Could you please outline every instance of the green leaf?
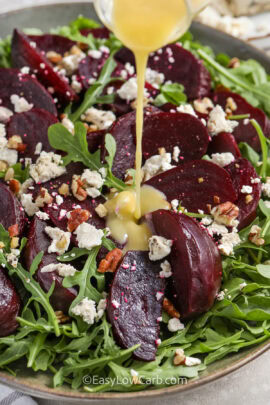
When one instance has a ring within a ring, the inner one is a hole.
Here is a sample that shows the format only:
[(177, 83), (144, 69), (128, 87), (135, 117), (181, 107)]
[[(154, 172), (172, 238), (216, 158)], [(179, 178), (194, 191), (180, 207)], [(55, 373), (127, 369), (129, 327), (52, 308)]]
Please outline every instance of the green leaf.
[(116, 142), (114, 138), (111, 134), (106, 134), (105, 141), (105, 147), (108, 153), (108, 154), (105, 159), (108, 164), (110, 172), (112, 170), (113, 162), (116, 152)]
[(256, 266), (257, 269), (259, 274), (264, 277), (270, 279), (270, 265), (266, 265), (260, 264)]
[(187, 99), (187, 97), (184, 92), (184, 86), (178, 83), (166, 84), (166, 83), (161, 87), (160, 91), (161, 91), (154, 101), (154, 105), (158, 106), (158, 107), (162, 105), (167, 103), (171, 103), (178, 106), (181, 104), (186, 103)]
[(2, 40), (1, 38), (0, 41), (0, 67), (5, 68), (10, 68), (11, 66), (11, 36), (8, 36), (8, 37)]
[(44, 252), (39, 252), (37, 256), (34, 259), (31, 264), (30, 271), (30, 275), (33, 276), (37, 270), (39, 266), (39, 264), (40, 264), (44, 254)]
[(250, 161), (255, 168), (257, 164), (260, 159), (260, 157), (258, 153), (251, 147), (246, 143), (244, 142), (242, 142), (238, 145), (241, 152), (242, 156)]
[(258, 136), (260, 140), (262, 153), (262, 160), (263, 162), (260, 168), (260, 176), (264, 178), (265, 176), (266, 178), (267, 165), (268, 153), (268, 149), (266, 141), (266, 139), (260, 125), (259, 124), (255, 119), (251, 119), (250, 122), (253, 126), (257, 132)]
[(6, 248), (4, 249), (9, 251), (10, 241), (10, 237), (8, 231), (7, 232), (1, 223), (0, 225), (0, 241), (4, 243), (5, 247)]
[(0, 355), (0, 367), (4, 367), (3, 366), (11, 363), (25, 356), (28, 352), (30, 348), (30, 341), (26, 340), (24, 341), (20, 341), (15, 343), (9, 347), (3, 352)]

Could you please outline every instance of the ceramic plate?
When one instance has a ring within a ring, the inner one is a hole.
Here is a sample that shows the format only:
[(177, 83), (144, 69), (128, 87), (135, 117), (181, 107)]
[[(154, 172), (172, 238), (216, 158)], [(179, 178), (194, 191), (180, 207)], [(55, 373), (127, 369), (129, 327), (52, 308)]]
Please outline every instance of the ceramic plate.
[[(185, 385), (179, 385), (157, 390), (129, 393), (98, 393), (90, 394), (82, 392), (73, 391), (68, 387), (62, 387), (58, 389), (51, 388), (49, 384), (49, 376), (43, 373), (39, 373), (35, 374), (27, 369), (22, 370), (15, 378), (3, 372), (0, 373), (0, 382), (33, 396), (61, 401), (70, 401), (74, 404), (90, 402), (94, 404), (98, 403), (102, 400), (114, 401), (118, 404), (121, 399), (126, 400), (139, 400), (146, 401), (158, 397), (160, 398), (190, 390), (219, 378), (228, 374), (252, 360), (270, 348), (270, 340), (260, 345), (227, 357), (210, 365), (197, 379), (190, 381)], [(73, 4), (58, 4), (28, 8), (0, 15), (0, 38), (12, 33), (12, 28), (31, 28), (36, 27), (45, 31), (53, 27), (64, 25), (81, 14), (91, 18), (97, 18), (92, 5), (84, 3), (75, 3)], [(210, 46), (216, 52), (225, 52), (232, 56), (236, 56), (242, 59), (254, 58), (260, 62), (270, 74), (270, 59), (262, 52), (254, 47), (248, 45), (242, 41), (218, 31), (195, 22), (192, 27), (192, 32), (201, 42)]]

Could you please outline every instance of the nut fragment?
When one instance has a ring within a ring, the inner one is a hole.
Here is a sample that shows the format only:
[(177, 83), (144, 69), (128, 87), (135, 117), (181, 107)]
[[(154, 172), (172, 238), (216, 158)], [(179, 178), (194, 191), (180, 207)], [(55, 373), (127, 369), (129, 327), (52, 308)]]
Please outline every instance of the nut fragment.
[(8, 167), (8, 164), (4, 161), (0, 160), (0, 171), (6, 171)]
[(237, 105), (233, 99), (232, 97), (228, 97), (226, 101), (226, 105), (225, 110), (227, 114), (231, 115), (232, 113), (233, 112), (237, 110)]
[(61, 311), (55, 311), (55, 313), (58, 323), (62, 324), (67, 322), (71, 319)]
[(261, 229), (258, 225), (253, 225), (251, 228), (248, 238), (249, 239), (251, 243), (255, 244), (256, 246), (260, 246), (264, 245), (265, 241), (261, 236), (262, 227)]
[(15, 135), (11, 136), (8, 140), (7, 147), (10, 149), (17, 149), (19, 144), (20, 144), (24, 143), (22, 142), (22, 138), (18, 135)]
[(204, 178), (203, 177), (199, 177), (201, 178), (198, 178), (198, 183), (203, 183), (204, 182)]
[(109, 272), (115, 272), (122, 258), (123, 254), (121, 250), (117, 248), (115, 248), (106, 255), (105, 259), (102, 259), (100, 263), (98, 268), (98, 272), (102, 273)]
[(4, 249), (5, 248), (5, 244), (1, 241), (0, 242), (0, 249)]
[(14, 177), (14, 170), (13, 168), (9, 168), (6, 173), (5, 176), (4, 180), (7, 182), (13, 179)]
[(99, 216), (100, 217), (102, 218), (107, 216), (108, 212), (108, 211), (104, 204), (99, 204), (95, 209), (96, 212)]
[(218, 196), (214, 196), (213, 199), (214, 199), (214, 203), (216, 204), (220, 204), (220, 197)]
[(253, 202), (253, 196), (249, 194), (250, 195), (246, 195), (245, 200), (246, 204), (249, 204), (252, 200)]
[(21, 188), (21, 184), (18, 180), (14, 179), (11, 179), (9, 182), (9, 187), (11, 191), (15, 194), (18, 194), (19, 193)]
[(85, 191), (83, 187), (83, 183), (81, 180), (80, 176), (76, 175), (73, 175), (72, 184), (71, 189), (74, 196), (76, 198), (80, 201), (82, 201), (86, 200), (87, 196), (87, 192)]
[(220, 204), (211, 210), (211, 214), (213, 215), (214, 219), (217, 223), (222, 224), (228, 226), (237, 226), (239, 222), (235, 219), (238, 217), (239, 213), (239, 209), (236, 205), (231, 202), (226, 202), (221, 204)]
[(165, 297), (163, 301), (163, 307), (164, 311), (168, 313), (172, 318), (180, 318), (180, 314), (175, 308), (173, 304), (169, 299)]
[(239, 58), (236, 57), (232, 58), (229, 62), (228, 67), (231, 68), (235, 68), (240, 67), (240, 62)]
[(51, 51), (47, 52), (46, 56), (50, 62), (55, 63), (53, 64), (57, 64), (62, 61), (62, 55), (54, 51)]
[(75, 231), (78, 227), (80, 225), (85, 222), (89, 219), (91, 215), (89, 211), (79, 208), (77, 209), (75, 209), (69, 213), (68, 220), (68, 224), (67, 228), (69, 232), (71, 232)]
[(182, 349), (177, 349), (175, 352), (174, 358), (173, 362), (175, 366), (184, 365), (185, 363), (186, 355), (185, 357), (184, 350)]
[(38, 196), (35, 201), (37, 207), (41, 208), (45, 206), (45, 204), (51, 204), (53, 201), (53, 197), (51, 196), (46, 188), (41, 188)]
[(19, 238), (17, 237), (12, 237), (10, 245), (11, 249), (14, 249), (18, 248), (19, 244)]
[(209, 113), (209, 109), (213, 109), (214, 107), (214, 105), (211, 99), (207, 97), (202, 98), (204, 99), (198, 99), (194, 101), (194, 107), (196, 111), (202, 114), (207, 114)]
[(19, 235), (19, 229), (18, 224), (13, 224), (15, 225), (11, 225), (8, 229), (9, 235), (11, 238), (15, 236)]

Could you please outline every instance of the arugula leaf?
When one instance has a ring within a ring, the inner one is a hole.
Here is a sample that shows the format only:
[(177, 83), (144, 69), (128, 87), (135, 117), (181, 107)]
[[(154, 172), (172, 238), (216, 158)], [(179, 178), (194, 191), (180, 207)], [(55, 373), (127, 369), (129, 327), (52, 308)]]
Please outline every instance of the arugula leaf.
[(244, 142), (242, 142), (238, 144), (240, 150), (243, 157), (250, 161), (253, 166), (256, 167), (257, 167), (257, 163), (259, 162), (260, 158), (259, 154), (254, 150), (251, 146)]
[(265, 136), (258, 122), (254, 119), (250, 120), (251, 123), (257, 132), (258, 136), (260, 140), (262, 153), (262, 160), (263, 162), (260, 168), (259, 173), (260, 171), (260, 176), (264, 178), (266, 175), (268, 160), (268, 149)]
[[(21, 183), (25, 182), (30, 176), (29, 172), (30, 168), (30, 165), (28, 165), (24, 168), (22, 168), (22, 164), (21, 163), (17, 163), (14, 165), (10, 167), (14, 170), (14, 179), (18, 180)], [(6, 173), (6, 171), (2, 171), (1, 173), (0, 171), (0, 178), (4, 178)]]
[(167, 103), (170, 103), (178, 106), (187, 102), (187, 97), (184, 92), (184, 86), (178, 83), (174, 83), (170, 84), (166, 83), (165, 84), (161, 86), (160, 93), (155, 99), (153, 104), (159, 107)]
[(5, 68), (10, 68), (11, 66), (11, 36), (8, 36), (8, 37), (2, 40), (1, 38), (0, 41), (0, 67)]

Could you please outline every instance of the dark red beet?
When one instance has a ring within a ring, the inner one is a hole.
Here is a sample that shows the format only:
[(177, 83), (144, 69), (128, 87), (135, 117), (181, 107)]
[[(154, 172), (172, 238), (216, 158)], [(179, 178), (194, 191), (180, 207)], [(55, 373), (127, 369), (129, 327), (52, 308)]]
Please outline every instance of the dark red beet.
[(200, 209), (208, 213), (209, 209), (208, 205), (214, 206), (220, 203), (228, 201), (234, 202), (238, 198), (231, 179), (226, 170), (206, 160), (196, 160), (184, 164), (154, 177), (145, 183), (163, 192), (167, 197), (168, 201), (175, 199), (179, 200), (186, 209), (191, 212), (196, 212)]
[(48, 292), (53, 282), (55, 282), (55, 288), (51, 297), (50, 300), (55, 310), (60, 310), (67, 313), (72, 302), (77, 297), (77, 292), (75, 288), (64, 288), (62, 285), (63, 278), (56, 272), (41, 273), (42, 266), (43, 267), (53, 263), (58, 263), (56, 254), (50, 254), (47, 252), (51, 241), (45, 232), (45, 227), (49, 225), (45, 221), (41, 221), (36, 216), (32, 221), (29, 230), (27, 244), (25, 250), (25, 260), (27, 268), (30, 269), (31, 263), (39, 252), (43, 251), (44, 255), (43, 258), (35, 275), (36, 279), (44, 291)]
[(73, 46), (77, 43), (65, 37), (58, 35), (44, 34), (46, 35), (37, 35), (27, 36), (29, 37), (31, 41), (35, 42), (38, 48), (46, 53), (50, 51), (53, 51), (58, 53), (62, 55), (62, 56), (67, 52), (69, 52), (72, 47)]
[(22, 207), (19, 201), (6, 185), (0, 182), (0, 222), (7, 231), (10, 226), (17, 224), (19, 230), (19, 234), (21, 234), (24, 228), (26, 222), (26, 218)]
[(97, 130), (99, 131), (90, 132), (87, 134), (87, 138), (88, 148), (91, 153), (93, 153), (99, 148), (100, 148), (103, 141), (104, 136), (106, 133), (106, 131), (104, 130)]
[(80, 30), (80, 31), (83, 36), (87, 36), (90, 34), (91, 34), (95, 37), (93, 38), (108, 39), (110, 35), (110, 31), (105, 27), (101, 27), (99, 28), (93, 28), (91, 29), (87, 28)]
[[(256, 215), (256, 210), (260, 199), (261, 193), (261, 188), (262, 188), (260, 183), (252, 183), (251, 179), (259, 178), (254, 168), (250, 162), (247, 159), (241, 158), (235, 161), (229, 165), (224, 168), (230, 173), (233, 183), (234, 187), (238, 194), (238, 198), (235, 203), (239, 207), (240, 211), (237, 220), (239, 220), (239, 224), (238, 229), (241, 229), (247, 226), (255, 219)], [(252, 201), (247, 203), (246, 200), (247, 194), (241, 193), (241, 188), (246, 185), (247, 186), (251, 186), (253, 191), (252, 190), (251, 196), (253, 197)]]
[[(154, 361), (157, 348), (156, 340), (159, 338), (159, 324), (157, 320), (161, 315), (162, 309), (162, 299), (157, 301), (156, 293), (165, 289), (164, 279), (159, 278), (160, 263), (149, 261), (148, 252), (136, 251), (129, 251), (125, 255), (121, 264), (115, 274), (111, 288), (107, 307), (109, 319), (113, 327), (113, 333), (120, 346), (124, 348), (128, 348), (138, 344), (142, 345), (134, 352), (134, 356), (139, 360), (146, 361)], [(115, 308), (114, 301), (120, 304), (119, 308)], [(136, 269), (133, 269), (135, 261)], [(123, 267), (130, 266), (127, 268)]]
[(28, 157), (35, 161), (39, 155), (35, 154), (35, 150), (38, 143), (42, 142), (42, 151), (47, 151), (45, 152), (53, 151), (53, 149), (50, 145), (48, 138), (48, 128), (52, 125), (58, 122), (57, 118), (46, 110), (38, 109), (33, 109), (27, 112), (13, 115), (10, 120), (7, 126), (7, 133), (8, 137), (15, 135), (19, 135), (23, 138), (23, 143), (27, 145), (27, 147), (23, 154), (23, 157)]
[(164, 147), (166, 151), (172, 153), (175, 146), (179, 146), (181, 153), (181, 159), (178, 159), (180, 163), (185, 161), (199, 159), (206, 153), (209, 140), (209, 136), (206, 128), (200, 120), (190, 114), (163, 112), (162, 113), (146, 116), (144, 122), (143, 141), (142, 146), (144, 158), (147, 159), (151, 156), (158, 153), (159, 148)]
[(149, 215), (156, 234), (174, 241), (169, 259), (172, 267), (173, 276), (173, 288), (176, 295), (175, 302), (182, 318), (192, 318), (200, 314), (209, 310), (213, 304), (221, 283), (222, 267), (221, 258), (217, 247), (214, 241), (208, 234), (195, 220), (185, 215), (165, 210), (158, 210)]
[[(237, 94), (232, 92), (226, 91), (217, 91), (212, 97), (214, 104), (220, 104), (224, 110), (227, 104), (227, 100), (230, 96), (234, 100), (237, 106), (237, 110), (233, 111), (233, 115), (250, 114), (250, 119), (255, 119), (260, 125), (266, 137), (270, 136), (269, 121), (267, 117), (263, 111), (250, 105), (244, 98)], [(261, 149), (259, 138), (255, 129), (251, 123), (245, 125), (243, 120), (238, 120), (239, 124), (233, 132), (235, 138), (237, 143), (241, 142), (245, 142), (249, 144), (254, 149), (259, 152)]]
[[(170, 81), (182, 84), (185, 88), (185, 93), (190, 100), (207, 96), (210, 92), (211, 86), (211, 81), (210, 74), (204, 66), (201, 60), (197, 59), (192, 53), (186, 50), (179, 44), (171, 44), (152, 54), (149, 59), (148, 66), (152, 69), (164, 74), (166, 81), (170, 80)], [(124, 48), (117, 52), (115, 59), (124, 64), (128, 62), (135, 65), (134, 57), (130, 50)], [(172, 63), (168, 60), (171, 58), (175, 61)]]
[(28, 65), (32, 71), (36, 72), (37, 77), (45, 87), (54, 87), (54, 94), (62, 104), (66, 104), (78, 99), (77, 95), (69, 85), (67, 81), (56, 72), (55, 72), (53, 67), (46, 57), (38, 47), (34, 48), (31, 44), (31, 40), (24, 34), (18, 30), (14, 30), (12, 41), (12, 62), (14, 67), (21, 68)]
[(107, 54), (103, 54), (100, 59), (96, 59), (90, 56), (89, 55), (80, 62), (78, 69), (78, 74), (83, 85), (86, 89), (90, 87), (89, 79), (97, 79), (103, 66), (106, 61), (108, 56)]
[(0, 68), (0, 98), (2, 101), (2, 105), (14, 111), (14, 106), (10, 100), (11, 95), (17, 95), (23, 97), (36, 108), (44, 109), (56, 116), (57, 112), (54, 102), (51, 96), (41, 84), (34, 78), (29, 75), (23, 74), (17, 69), (10, 69)]
[(20, 310), (20, 298), (15, 289), (12, 283), (6, 274), (4, 269), (0, 266), (0, 337), (7, 336), (11, 334), (17, 329), (18, 325), (16, 318), (19, 314)]
[(224, 132), (222, 132), (212, 138), (211, 142), (209, 144), (207, 153), (210, 155), (216, 153), (220, 153), (229, 152), (233, 154), (235, 158), (241, 157), (241, 153), (237, 144), (235, 138), (232, 134)]

